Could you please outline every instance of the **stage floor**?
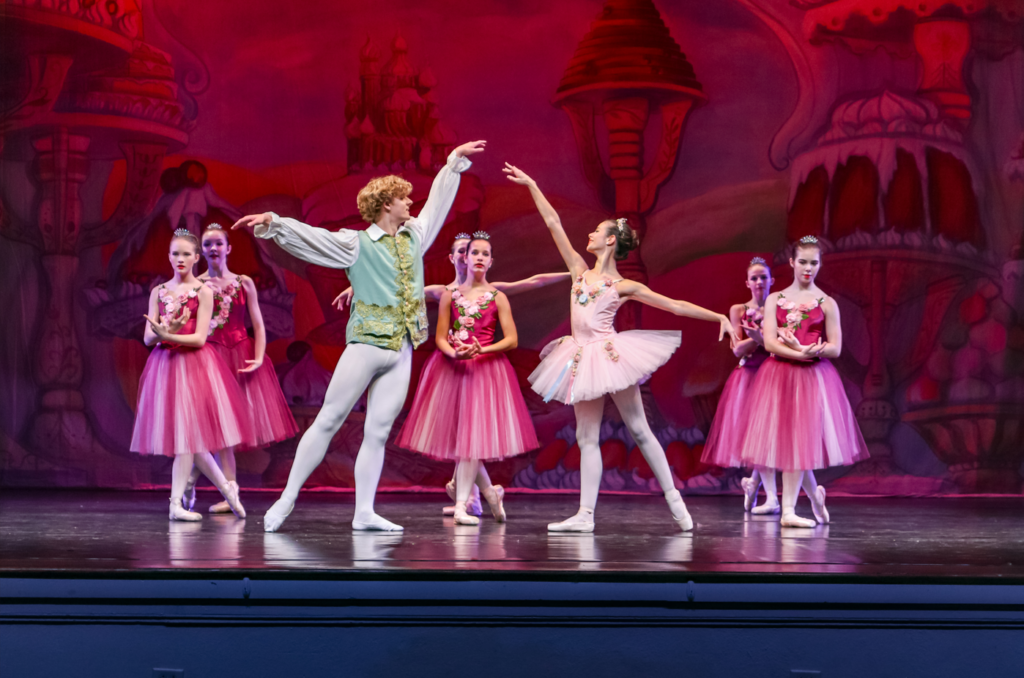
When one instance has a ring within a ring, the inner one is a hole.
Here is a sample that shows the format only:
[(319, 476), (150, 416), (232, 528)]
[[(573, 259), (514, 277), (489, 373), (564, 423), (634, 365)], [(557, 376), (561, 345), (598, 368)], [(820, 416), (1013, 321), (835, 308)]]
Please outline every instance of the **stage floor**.
[[(170, 522), (165, 518), (166, 492), (5, 490), (0, 499), (0, 574), (136, 572), (143, 575), (164, 569), (179, 573), (305, 571), (320, 574), (368, 571), (436, 575), (446, 572), (480, 575), (488, 572), (522, 576), (638, 574), (664, 575), (672, 579), (697, 574), (746, 579), (766, 575), (823, 576), (829, 579), (904, 578), (919, 580), (1024, 582), (1024, 498), (830, 498), (832, 524), (811, 529), (780, 528), (777, 516), (744, 515), (739, 497), (691, 497), (687, 503), (697, 525), (691, 534), (677, 533), (662, 498), (653, 496), (603, 495), (599, 502), (597, 531), (590, 535), (547, 534), (545, 524), (575, 512), (575, 495), (509, 494), (505, 503), (510, 520), (502, 526), (485, 514), (479, 527), (456, 526), (440, 513), (446, 497), (439, 493), (380, 493), (377, 511), (407, 528), (403, 534), (352, 532), (353, 495), (349, 493), (306, 493), (279, 534), (264, 534), (261, 516), (277, 494), (250, 491), (244, 495), (249, 519), (206, 515), (201, 523)], [(196, 507), (204, 511), (218, 496), (201, 491)], [(801, 499), (803, 513), (810, 515), (809, 505)]]

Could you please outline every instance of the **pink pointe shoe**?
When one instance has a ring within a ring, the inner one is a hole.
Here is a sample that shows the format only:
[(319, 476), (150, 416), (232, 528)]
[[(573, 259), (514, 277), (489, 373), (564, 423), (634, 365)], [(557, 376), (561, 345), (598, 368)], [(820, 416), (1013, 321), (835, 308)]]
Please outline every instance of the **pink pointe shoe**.
[(197, 513), (186, 510), (182, 504), (181, 498), (171, 497), (169, 509), (169, 520), (175, 521), (196, 522), (202, 520), (202, 515)]
[(503, 499), (505, 492), (501, 485), (492, 485), (489, 491), (482, 493), (488, 503), (495, 520), (500, 523), (505, 523), (507, 517), (503, 505)]

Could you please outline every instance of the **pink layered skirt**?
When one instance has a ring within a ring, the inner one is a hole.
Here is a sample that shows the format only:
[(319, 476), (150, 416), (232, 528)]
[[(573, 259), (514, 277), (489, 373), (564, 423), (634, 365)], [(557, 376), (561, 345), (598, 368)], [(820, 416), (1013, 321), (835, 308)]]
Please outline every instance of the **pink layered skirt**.
[(156, 347), (150, 354), (140, 380), (136, 418), (130, 450), (138, 453), (169, 456), (216, 451), (254, 445), (253, 426), (246, 401), (233, 373), (210, 343), (200, 349)]
[(785, 471), (812, 470), (853, 464), (870, 456), (837, 371), (828, 360), (800, 363), (770, 358), (759, 369), (748, 401), (757, 404), (750, 413), (740, 452), (740, 462), (746, 466), (761, 466)]
[(294, 436), (300, 432), (280, 387), (272, 362), (267, 357), (256, 371), (243, 374), (238, 371), (248, 366), (247, 360), (253, 360), (255, 353), (253, 340), (247, 338), (231, 347), (213, 344), (226, 364), (231, 368), (243, 392), (251, 417), (257, 446), (266, 446)]
[(725, 467), (738, 467), (743, 466), (740, 454), (749, 418), (751, 416), (750, 395), (759, 368), (740, 366), (733, 370), (726, 382), (721, 395), (711, 428), (708, 434), (701, 459), (702, 463)]
[(500, 354), (487, 354), (468, 360), (454, 360), (437, 351), (428, 359), (422, 371), (413, 404), (396, 441), (398, 446), (444, 460), (470, 459), (495, 460), (518, 455), (539, 447), (535, 431), (513, 369), (507, 358)]
[(628, 330), (580, 346), (571, 336), (563, 337), (548, 344), (541, 352), (542, 361), (529, 378), (532, 388), (547, 401), (554, 400), (567, 404), (596, 399), (606, 394), (617, 392), (647, 380), (653, 372), (666, 363), (681, 343), (681, 332), (675, 331)]

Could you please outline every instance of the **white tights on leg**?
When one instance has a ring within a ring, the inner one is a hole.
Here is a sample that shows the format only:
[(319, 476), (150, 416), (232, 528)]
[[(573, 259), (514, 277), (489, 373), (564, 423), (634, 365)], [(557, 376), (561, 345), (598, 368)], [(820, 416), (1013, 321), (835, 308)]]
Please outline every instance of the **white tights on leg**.
[[(801, 486), (805, 481), (805, 471), (783, 471), (782, 515), (780, 523), (784, 527), (792, 527), (811, 528), (817, 526), (815, 521), (802, 518), (796, 515), (796, 504)], [(811, 476), (813, 483), (813, 472)]]
[(264, 529), (268, 532), (275, 532), (291, 512), (302, 486), (323, 459), (332, 438), (342, 425), (363, 392), (369, 387), (363, 442), (358, 453), (354, 469), (356, 496), (352, 529), (394, 531), (403, 529), (374, 513), (374, 499), (383, 464), (387, 436), (406, 398), (411, 371), (412, 349), (407, 342), (397, 352), (365, 344), (349, 344), (343, 352), (325, 395), (324, 404), (313, 423), (300, 440), (286, 486), (280, 498), (265, 514)]
[[(780, 507), (778, 499), (776, 480), (776, 473), (775, 469), (765, 468), (761, 468), (759, 475), (765, 489), (766, 494), (766, 498), (765, 502), (758, 506), (754, 506), (750, 511), (754, 514), (775, 514), (780, 512)], [(755, 469), (755, 473), (759, 472)]]
[(479, 473), (481, 465), (480, 461), (476, 459), (461, 459), (457, 461), (456, 472), (456, 502), (454, 512), (454, 519), (456, 524), (467, 525), (479, 525), (479, 518), (467, 514), (466, 505)]
[[(600, 425), (603, 417), (604, 397), (574, 404), (577, 421), (577, 441), (581, 454), (581, 489), (579, 514), (568, 520), (549, 525), (549, 531), (593, 531), (593, 517), (603, 471), (603, 466), (599, 444)], [(638, 385), (610, 394), (628, 430), (640, 449), (665, 495), (674, 519), (684, 531), (692, 528), (692, 522), (681, 496), (674, 486), (672, 473), (661, 445), (651, 430), (645, 414)]]

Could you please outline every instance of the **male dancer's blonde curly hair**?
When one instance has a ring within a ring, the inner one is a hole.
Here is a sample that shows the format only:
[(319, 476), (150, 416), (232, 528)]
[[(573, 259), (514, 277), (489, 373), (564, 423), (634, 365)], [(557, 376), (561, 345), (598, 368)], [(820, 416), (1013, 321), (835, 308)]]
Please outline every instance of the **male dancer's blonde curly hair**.
[(411, 193), (413, 187), (410, 182), (396, 175), (389, 175), (372, 179), (357, 195), (357, 205), (361, 216), (364, 221), (372, 224), (377, 220), (384, 206), (389, 204), (396, 198), (403, 199)]

